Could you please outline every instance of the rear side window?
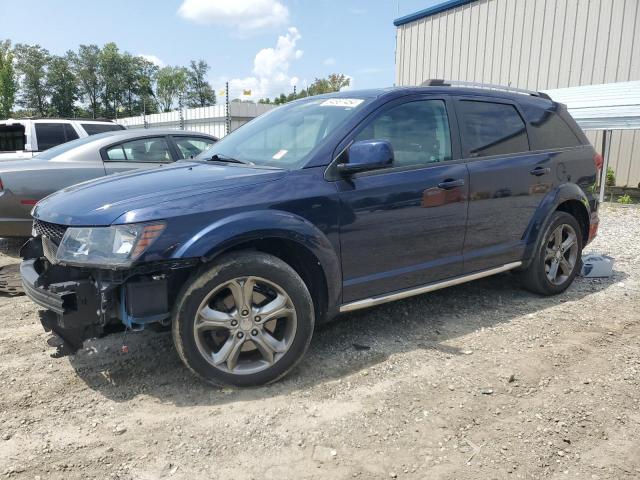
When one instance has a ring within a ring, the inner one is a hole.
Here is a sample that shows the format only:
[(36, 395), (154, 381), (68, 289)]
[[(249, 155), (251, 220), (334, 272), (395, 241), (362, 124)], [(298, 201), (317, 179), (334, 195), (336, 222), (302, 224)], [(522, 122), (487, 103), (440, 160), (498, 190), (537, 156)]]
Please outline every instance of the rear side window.
[(15, 151), (24, 150), (25, 146), (25, 130), (23, 124), (18, 124), (14, 125), (0, 125), (0, 151)]
[(463, 139), (469, 157), (479, 157), (524, 152), (529, 150), (529, 144), (525, 124), (514, 105), (479, 101), (469, 101), (465, 100), (459, 102), (460, 113), (459, 118)]
[(97, 134), (111, 131), (124, 130), (124, 126), (117, 124), (113, 124), (107, 123), (103, 124), (81, 123), (82, 128), (85, 130), (88, 135), (93, 135)]
[(165, 138), (159, 137), (154, 138), (147, 138), (132, 141), (110, 147), (106, 151), (106, 156), (108, 160), (115, 161), (150, 162), (164, 162), (173, 161), (168, 144)]
[(581, 146), (580, 140), (563, 119), (554, 112), (547, 110), (540, 110), (536, 118), (531, 119), (530, 124), (535, 134), (535, 149), (548, 149)]
[(42, 151), (61, 144), (78, 138), (77, 134), (70, 124), (62, 123), (36, 123), (35, 128), (37, 140), (38, 150)]

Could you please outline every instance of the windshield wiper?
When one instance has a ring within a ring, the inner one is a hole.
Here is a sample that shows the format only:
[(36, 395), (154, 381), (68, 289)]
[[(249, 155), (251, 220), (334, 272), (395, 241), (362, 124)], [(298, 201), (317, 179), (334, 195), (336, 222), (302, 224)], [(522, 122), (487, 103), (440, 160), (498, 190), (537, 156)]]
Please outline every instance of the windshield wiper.
[(247, 162), (230, 157), (225, 155), (215, 154), (210, 158), (210, 161), (215, 161), (227, 163), (248, 164), (248, 162)]

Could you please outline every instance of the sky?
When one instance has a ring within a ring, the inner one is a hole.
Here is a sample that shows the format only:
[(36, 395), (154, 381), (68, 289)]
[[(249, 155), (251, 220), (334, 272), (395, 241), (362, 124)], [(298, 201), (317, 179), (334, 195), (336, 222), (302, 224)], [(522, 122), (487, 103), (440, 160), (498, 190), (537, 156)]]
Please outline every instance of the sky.
[(76, 50), (79, 44), (104, 44), (113, 40), (121, 49), (136, 55), (142, 55), (160, 65), (187, 65), (192, 60), (204, 59), (210, 65), (209, 80), (218, 92), (228, 80), (232, 97), (241, 96), (243, 90), (252, 90), (252, 100), (292, 92), (294, 84), (299, 91), (318, 78), (333, 73), (342, 73), (350, 77), (353, 89), (391, 86), (394, 80), (395, 18), (432, 6), (441, 0), (121, 0), (96, 1), (0, 0), (0, 40), (9, 39), (14, 43), (37, 43), (55, 54), (62, 54), (69, 49)]

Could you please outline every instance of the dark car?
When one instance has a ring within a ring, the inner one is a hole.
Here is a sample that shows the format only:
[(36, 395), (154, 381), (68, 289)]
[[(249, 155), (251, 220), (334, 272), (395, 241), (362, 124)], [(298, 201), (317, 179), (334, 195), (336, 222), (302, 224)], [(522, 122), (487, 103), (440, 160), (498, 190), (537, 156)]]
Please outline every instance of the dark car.
[(119, 129), (80, 138), (51, 148), (30, 159), (0, 163), (0, 241), (10, 238), (22, 243), (30, 236), (33, 220), (29, 214), (36, 202), (56, 191), (75, 184), (107, 175), (137, 169), (155, 168), (178, 160), (196, 156), (216, 142), (217, 138), (204, 133), (163, 129), (152, 130), (148, 129), (123, 130)]
[(23, 249), (22, 277), (27, 295), (47, 309), (42, 318), (44, 328), (56, 332), (70, 351), (80, 348), (84, 339), (100, 336), (120, 325), (137, 331), (151, 324), (171, 325), (177, 352), (190, 370), (211, 383), (250, 386), (274, 381), (290, 371), (307, 350), (316, 323), (331, 319), (339, 313), (364, 308), (507, 271), (518, 271), (527, 287), (543, 295), (559, 294), (571, 284), (580, 266), (581, 248), (595, 236), (598, 224), (597, 201), (593, 191), (600, 159), (564, 107), (542, 93), (455, 87), (439, 86), (344, 92), (297, 100), (267, 113), (230, 134), (193, 161), (181, 161), (167, 168), (108, 177), (55, 193), (34, 208), (36, 237)]

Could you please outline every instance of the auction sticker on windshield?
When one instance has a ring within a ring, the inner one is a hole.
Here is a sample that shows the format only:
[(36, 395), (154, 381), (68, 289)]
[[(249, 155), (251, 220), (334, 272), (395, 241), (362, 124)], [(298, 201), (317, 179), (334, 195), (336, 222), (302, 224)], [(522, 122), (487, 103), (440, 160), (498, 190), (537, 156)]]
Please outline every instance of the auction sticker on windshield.
[(322, 106), (346, 107), (355, 107), (362, 103), (363, 99), (336, 98), (335, 98), (326, 100), (319, 105)]
[(282, 149), (272, 156), (272, 158), (276, 160), (280, 160), (283, 157), (288, 153), (288, 150)]

